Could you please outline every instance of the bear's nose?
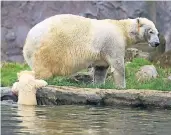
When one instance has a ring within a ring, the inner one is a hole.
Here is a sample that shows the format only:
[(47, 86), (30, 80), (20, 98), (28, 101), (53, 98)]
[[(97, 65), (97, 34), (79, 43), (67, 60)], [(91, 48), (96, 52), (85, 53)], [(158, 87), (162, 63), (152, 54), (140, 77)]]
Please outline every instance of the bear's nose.
[(155, 47), (159, 46), (160, 42), (155, 42)]

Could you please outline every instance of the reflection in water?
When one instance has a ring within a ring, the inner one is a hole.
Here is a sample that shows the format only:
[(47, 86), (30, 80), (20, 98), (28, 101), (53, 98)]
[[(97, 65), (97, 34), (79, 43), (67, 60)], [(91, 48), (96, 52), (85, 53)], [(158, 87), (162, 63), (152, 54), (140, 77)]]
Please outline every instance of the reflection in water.
[(104, 107), (82, 106), (40, 106), (36, 107), (28, 106), (18, 106), (14, 104), (12, 105), (8, 103), (4, 104), (1, 104), (2, 135), (11, 135), (16, 134), (27, 135), (170, 135), (171, 128), (171, 110), (155, 110), (151, 111), (134, 109), (128, 108), (116, 108)]

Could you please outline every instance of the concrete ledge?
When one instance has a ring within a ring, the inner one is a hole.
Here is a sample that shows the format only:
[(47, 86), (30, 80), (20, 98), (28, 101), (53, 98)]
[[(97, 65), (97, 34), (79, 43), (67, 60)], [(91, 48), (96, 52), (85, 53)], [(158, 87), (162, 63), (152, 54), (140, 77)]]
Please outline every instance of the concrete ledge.
[[(132, 90), (134, 89), (124, 90), (105, 89), (101, 89), (81, 88), (74, 87), (60, 86), (49, 86), (41, 89), (38, 89), (37, 93), (37, 97), (38, 105), (69, 105), (73, 104), (84, 105), (98, 105), (119, 106), (127, 106), (136, 107), (155, 108), (171, 108), (171, 92), (167, 91), (147, 90)], [(1, 101), (3, 96), (5, 95), (5, 91), (9, 91), (9, 88), (6, 88), (6, 90), (1, 89)]]

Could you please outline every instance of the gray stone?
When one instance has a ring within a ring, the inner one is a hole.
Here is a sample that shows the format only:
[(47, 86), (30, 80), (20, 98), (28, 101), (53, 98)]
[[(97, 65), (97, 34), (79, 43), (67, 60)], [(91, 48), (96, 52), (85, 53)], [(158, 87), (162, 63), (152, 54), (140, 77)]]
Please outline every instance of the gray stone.
[(139, 51), (139, 53), (137, 57), (138, 58), (143, 58), (147, 60), (151, 59), (150, 58), (150, 53), (146, 52)]
[(10, 20), (5, 20), (7, 21), (4, 23), (4, 25), (7, 29), (11, 29), (13, 27), (12, 22), (8, 21)]
[(1, 52), (1, 62), (8, 61), (8, 58), (7, 54), (2, 51)]
[(21, 63), (25, 62), (24, 61), (24, 59), (22, 55), (11, 55), (13, 56), (9, 56), (8, 61), (13, 61)]
[[(22, 48), (25, 42), (26, 37), (30, 29), (28, 25), (26, 24), (24, 23), (26, 22), (20, 21), (21, 22), (16, 25), (18, 26), (16, 30), (16, 35), (20, 35), (20, 36), (16, 38), (16, 43), (17, 47)], [(22, 52), (22, 50), (19, 51)]]
[(126, 50), (125, 57), (126, 62), (127, 61), (131, 61), (135, 58), (143, 58), (149, 60), (150, 58), (150, 53), (148, 52), (144, 52), (136, 48), (127, 48)]
[(14, 32), (8, 32), (5, 38), (6, 38), (7, 41), (14, 41), (16, 38), (16, 36)]
[(156, 68), (155, 69), (154, 65), (144, 65), (146, 66), (142, 66), (136, 74), (136, 77), (138, 81), (145, 81), (149, 80), (153, 78), (156, 78), (158, 75)]
[(7, 34), (7, 29), (4, 27), (2, 27), (1, 30), (1, 51), (5, 53), (7, 51), (8, 45), (5, 39), (5, 35)]
[(13, 48), (15, 49), (10, 49), (5, 53), (8, 55), (12, 56), (13, 55), (17, 55), (21, 54), (21, 49), (19, 48)]
[(129, 48), (126, 50), (125, 57), (126, 62), (127, 61), (131, 61), (139, 55), (139, 50), (135, 48)]
[(82, 83), (86, 83), (89, 84), (93, 82), (93, 76), (92, 72), (88, 71), (89, 72), (79, 72), (69, 77), (68, 78), (69, 81), (72, 82)]
[(9, 87), (0, 87), (1, 95), (1, 97), (5, 95), (11, 91), (11, 88)]

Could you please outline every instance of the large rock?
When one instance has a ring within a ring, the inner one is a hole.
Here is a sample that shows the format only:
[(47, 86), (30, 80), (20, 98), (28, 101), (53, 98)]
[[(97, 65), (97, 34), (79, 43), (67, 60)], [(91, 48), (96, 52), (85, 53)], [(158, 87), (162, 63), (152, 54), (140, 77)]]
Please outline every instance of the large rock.
[[(74, 104), (81, 105), (101, 105), (122, 106), (143, 107), (147, 107), (154, 108), (154, 107), (161, 108), (171, 108), (171, 92), (165, 91), (166, 92), (161, 91), (149, 90), (125, 90), (105, 89), (101, 89), (81, 88), (72, 87), (58, 86), (49, 86), (38, 90), (37, 93), (37, 100), (39, 105), (70, 105)], [(4, 95), (5, 91), (1, 91), (1, 95), (3, 95)], [(1, 96), (1, 100), (2, 100), (2, 96)], [(7, 91), (9, 91), (8, 88)]]
[(156, 78), (158, 75), (156, 68), (155, 69), (154, 65), (144, 65), (146, 66), (142, 66), (136, 74), (136, 77), (138, 81), (143, 81), (141, 82), (146, 81), (147, 81), (153, 78)]

